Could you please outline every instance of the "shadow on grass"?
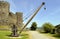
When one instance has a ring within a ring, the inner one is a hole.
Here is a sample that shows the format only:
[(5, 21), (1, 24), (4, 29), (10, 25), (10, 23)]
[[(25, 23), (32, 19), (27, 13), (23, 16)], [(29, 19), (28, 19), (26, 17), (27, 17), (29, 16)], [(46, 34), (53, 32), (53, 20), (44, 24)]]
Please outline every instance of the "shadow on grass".
[(14, 35), (7, 35), (5, 36), (12, 37), (19, 37), (21, 35), (12, 36)]
[(47, 34), (47, 32), (41, 32), (39, 33), (46, 34)]
[[(18, 38), (20, 36), (27, 36), (29, 34), (19, 34)], [(10, 34), (5, 36), (12, 37), (14, 37), (10, 35), (12, 34)]]
[(53, 37), (60, 38), (60, 34), (54, 34)]
[(29, 34), (22, 34), (19, 36), (27, 36)]
[(9, 37), (12, 37), (10, 34), (5, 36)]

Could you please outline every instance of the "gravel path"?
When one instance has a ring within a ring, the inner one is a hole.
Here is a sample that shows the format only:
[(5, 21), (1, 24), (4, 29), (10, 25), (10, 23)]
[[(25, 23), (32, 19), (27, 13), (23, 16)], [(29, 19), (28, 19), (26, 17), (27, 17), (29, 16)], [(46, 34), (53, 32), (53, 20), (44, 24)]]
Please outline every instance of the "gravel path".
[(46, 36), (43, 34), (41, 34), (36, 31), (29, 31), (30, 39), (56, 39), (53, 37)]

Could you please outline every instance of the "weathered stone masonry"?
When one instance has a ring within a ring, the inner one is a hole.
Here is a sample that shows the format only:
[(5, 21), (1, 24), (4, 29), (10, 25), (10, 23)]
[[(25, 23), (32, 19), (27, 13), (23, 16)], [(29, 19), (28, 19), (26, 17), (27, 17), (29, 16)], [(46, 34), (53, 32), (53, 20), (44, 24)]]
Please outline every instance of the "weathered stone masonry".
[(9, 3), (4, 1), (0, 1), (0, 25), (9, 25), (14, 24), (21, 27), (23, 23), (23, 13), (19, 12), (15, 12), (17, 13), (15, 14), (11, 12), (10, 12), (9, 8), (10, 10), (10, 4)]

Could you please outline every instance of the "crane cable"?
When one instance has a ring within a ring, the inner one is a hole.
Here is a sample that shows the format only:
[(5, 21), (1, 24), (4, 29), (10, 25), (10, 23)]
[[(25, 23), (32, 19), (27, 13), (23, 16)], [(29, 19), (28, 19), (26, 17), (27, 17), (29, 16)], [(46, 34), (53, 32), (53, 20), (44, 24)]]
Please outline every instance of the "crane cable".
[[(30, 12), (32, 12), (33, 10), (35, 11), (35, 9), (31, 10), (26, 16), (23, 17), (25, 19), (23, 21), (27, 20), (33, 13), (30, 13)], [(30, 13), (30, 14), (29, 13)], [(29, 14), (29, 15), (28, 14)], [(27, 16), (28, 15), (28, 16)]]

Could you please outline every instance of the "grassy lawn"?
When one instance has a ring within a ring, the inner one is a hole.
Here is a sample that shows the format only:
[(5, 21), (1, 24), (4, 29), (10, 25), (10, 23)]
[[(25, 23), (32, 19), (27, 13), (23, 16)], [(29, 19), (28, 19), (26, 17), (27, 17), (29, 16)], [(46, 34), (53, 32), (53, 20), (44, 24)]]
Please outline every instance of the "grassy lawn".
[(21, 36), (17, 37), (13, 37), (7, 36), (11, 34), (11, 32), (9, 31), (0, 31), (0, 39), (29, 39), (29, 35), (25, 32), (27, 31), (22, 32)]
[(60, 37), (58, 35), (54, 34), (46, 33), (40, 32), (40, 33), (45, 35), (48, 36), (53, 37), (57, 39), (60, 39)]
[(49, 33), (45, 35), (49, 36), (57, 38), (55, 39), (60, 39), (60, 36), (56, 35), (58, 34), (51, 34)]
[(53, 37), (57, 39), (60, 39), (60, 35), (59, 37), (57, 34), (46, 33), (45, 34), (43, 30), (39, 30), (38, 32), (47, 36)]

